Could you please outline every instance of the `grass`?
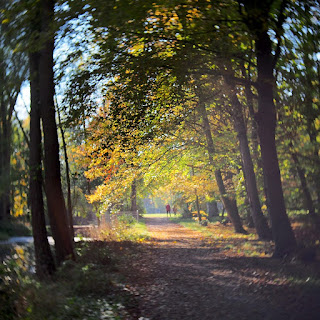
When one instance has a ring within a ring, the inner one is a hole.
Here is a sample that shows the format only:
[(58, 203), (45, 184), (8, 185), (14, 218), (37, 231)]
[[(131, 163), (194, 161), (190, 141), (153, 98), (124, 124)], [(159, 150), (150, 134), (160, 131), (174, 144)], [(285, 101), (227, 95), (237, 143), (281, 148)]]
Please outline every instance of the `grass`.
[[(146, 218), (166, 218), (167, 216), (167, 214), (165, 213), (156, 213), (152, 214), (144, 214), (143, 217)], [(170, 215), (173, 216), (173, 214)]]
[(212, 245), (220, 251), (222, 251), (229, 255), (235, 256), (258, 257), (270, 257), (273, 252), (273, 243), (271, 242), (260, 241), (252, 229), (250, 229), (248, 235), (234, 233), (233, 227), (229, 224), (225, 226), (219, 222), (209, 222), (207, 227), (200, 225), (197, 221), (190, 219), (185, 219), (181, 217), (172, 218), (171, 221), (178, 223), (187, 228), (201, 233), (203, 236), (202, 241), (208, 245)]
[[(179, 213), (175, 216), (171, 216), (170, 221), (177, 223), (187, 228), (201, 233), (202, 237), (201, 240), (208, 245), (212, 245), (220, 251), (222, 251), (229, 255), (235, 256), (258, 257), (271, 257), (274, 249), (272, 242), (259, 241), (259, 240), (253, 229), (250, 229), (248, 235), (234, 233), (233, 227), (230, 224), (226, 225), (221, 224), (218, 220), (214, 222), (208, 222), (208, 226), (204, 226), (198, 223), (198, 221), (189, 218), (184, 218)], [(147, 214), (143, 217), (150, 218), (163, 218), (167, 217), (166, 212), (161, 214)]]

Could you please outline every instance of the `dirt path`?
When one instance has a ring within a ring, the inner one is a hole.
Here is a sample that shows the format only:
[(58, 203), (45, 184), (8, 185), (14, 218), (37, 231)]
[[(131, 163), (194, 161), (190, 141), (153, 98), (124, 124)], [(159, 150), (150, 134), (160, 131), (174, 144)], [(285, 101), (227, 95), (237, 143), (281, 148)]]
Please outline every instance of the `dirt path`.
[[(172, 223), (165, 218), (147, 219), (148, 228), (152, 235), (152, 241), (144, 246), (142, 250), (127, 268), (130, 289), (136, 293), (141, 313), (145, 318), (157, 320), (167, 320), (246, 319), (270, 319), (274, 320), (283, 319), (320, 319), (320, 295), (319, 286), (315, 286), (308, 278), (308, 268), (292, 263), (288, 265), (268, 258), (260, 258), (228, 257), (217, 248), (204, 242), (200, 233), (186, 229), (179, 225)], [(293, 275), (302, 281), (296, 284), (286, 281)]]

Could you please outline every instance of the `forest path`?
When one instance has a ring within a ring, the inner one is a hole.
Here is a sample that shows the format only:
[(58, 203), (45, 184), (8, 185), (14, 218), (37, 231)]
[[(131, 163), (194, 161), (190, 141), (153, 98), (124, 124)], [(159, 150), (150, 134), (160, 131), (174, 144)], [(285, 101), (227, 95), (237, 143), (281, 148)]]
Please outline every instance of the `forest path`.
[(319, 319), (320, 309), (320, 294), (319, 287), (295, 286), (286, 282), (286, 277), (297, 272), (296, 267), (284, 268), (280, 262), (267, 258), (228, 257), (212, 245), (208, 246), (199, 232), (193, 231), (171, 222), (166, 218), (147, 218), (146, 222), (152, 238), (126, 268), (129, 282), (128, 286), (136, 294), (142, 316), (154, 320), (171, 320), (252, 319), (256, 320), (263, 319)]

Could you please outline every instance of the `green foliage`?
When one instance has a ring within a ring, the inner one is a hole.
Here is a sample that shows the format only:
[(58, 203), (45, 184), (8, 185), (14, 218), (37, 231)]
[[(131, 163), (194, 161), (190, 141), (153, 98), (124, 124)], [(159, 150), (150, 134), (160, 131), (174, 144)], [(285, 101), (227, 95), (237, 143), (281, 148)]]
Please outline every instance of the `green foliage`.
[(3, 260), (0, 266), (0, 318), (6, 320), (16, 319), (24, 313), (24, 298), (25, 290), (32, 282), (30, 275), (30, 270), (33, 266), (33, 254), (30, 247), (22, 246), (17, 246), (13, 248), (10, 248), (7, 256)]
[(136, 219), (131, 215), (127, 215), (123, 214), (125, 215), (120, 215), (118, 218), (119, 223), (122, 224), (123, 224), (128, 227), (132, 226), (135, 222), (136, 224)]
[(115, 255), (105, 242), (93, 242), (87, 243), (83, 242), (78, 244), (76, 249), (78, 256), (77, 262), (66, 261), (52, 278), (40, 283), (34, 278), (29, 269), (32, 264), (32, 258), (29, 251), (21, 247), (15, 248), (14, 252), (4, 260), (0, 267), (0, 318), (6, 320), (21, 319), (32, 320), (77, 319), (81, 320), (86, 319), (123, 319), (128, 315), (122, 303), (123, 298), (115, 294), (120, 283), (115, 272), (116, 268), (116, 262)]
[(6, 240), (10, 237), (9, 236), (6, 232), (2, 231), (0, 231), (0, 241)]
[[(64, 320), (75, 319), (81, 320), (86, 319), (90, 320), (109, 319), (117, 320), (122, 318), (125, 313), (123, 305), (119, 303), (117, 304), (112, 304), (108, 299), (91, 297), (84, 297), (86, 298), (75, 296), (67, 297), (63, 296), (59, 297), (56, 295), (50, 295), (48, 291), (44, 290), (42, 293), (44, 294), (43, 298), (47, 299), (51, 299), (52, 304), (47, 304), (44, 308), (42, 299), (34, 302), (34, 309), (29, 311), (31, 314), (24, 319), (41, 320), (46, 319), (51, 320), (58, 319)], [(51, 290), (60, 289), (52, 286)]]
[(98, 239), (111, 241), (123, 241), (142, 242), (150, 237), (149, 232), (148, 232), (144, 221), (141, 218), (138, 223), (132, 216), (124, 215), (120, 215), (119, 217), (113, 216), (111, 224), (101, 227), (97, 235)]
[(6, 240), (10, 237), (17, 236), (31, 236), (31, 228), (17, 221), (5, 221), (1, 223), (0, 227), (0, 231), (2, 240)]

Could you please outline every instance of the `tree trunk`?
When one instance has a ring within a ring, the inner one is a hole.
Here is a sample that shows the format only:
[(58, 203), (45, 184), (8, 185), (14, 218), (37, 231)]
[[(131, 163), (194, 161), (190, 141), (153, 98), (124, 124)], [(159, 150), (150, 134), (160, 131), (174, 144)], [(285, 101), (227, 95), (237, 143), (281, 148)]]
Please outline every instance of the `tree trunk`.
[(74, 236), (73, 218), (72, 209), (71, 190), (70, 173), (67, 149), (64, 132), (61, 121), (60, 113), (59, 109), (57, 109), (59, 125), (62, 139), (64, 154), (66, 170), (67, 193), (67, 197), (68, 215), (70, 233), (73, 240), (75, 235)]
[(232, 93), (232, 116), (235, 130), (237, 134), (242, 162), (242, 167), (244, 175), (247, 193), (250, 206), (253, 220), (257, 233), (260, 239), (265, 240), (271, 240), (272, 236), (271, 231), (265, 218), (261, 210), (261, 207), (254, 168), (249, 148), (247, 134), (242, 112), (242, 107), (237, 97), (233, 91)]
[[(196, 204), (196, 208), (197, 212), (198, 222), (201, 223), (202, 217), (200, 211), (199, 197), (198, 196), (197, 190), (196, 188), (194, 189)], [(195, 173), (194, 166), (191, 166), (192, 170), (192, 176), (195, 176)]]
[(255, 226), (253, 221), (251, 209), (250, 204), (248, 197), (249, 196), (246, 196), (244, 202), (245, 207), (248, 208), (249, 206), (249, 210), (245, 210), (247, 211), (246, 218), (246, 223), (249, 228), (254, 228)]
[[(304, 114), (307, 124), (307, 132), (309, 136), (312, 148), (313, 159), (315, 164), (314, 166), (312, 176), (312, 180), (316, 197), (316, 207), (320, 209), (320, 171), (319, 166), (315, 163), (319, 163), (320, 158), (319, 155), (319, 142), (317, 141), (318, 131), (315, 125), (315, 120), (318, 118), (319, 114), (318, 110), (313, 107), (314, 93), (312, 92), (313, 84), (313, 77), (310, 76), (310, 72), (308, 71), (305, 75), (305, 87), (306, 85), (304, 104), (303, 103), (304, 110)], [(313, 70), (314, 64), (313, 59), (311, 59), (308, 53), (308, 46), (304, 45), (305, 55), (304, 53), (303, 61), (307, 70)]]
[(136, 179), (134, 179), (131, 186), (131, 212), (132, 210), (133, 214), (136, 214), (137, 210), (138, 210), (137, 205), (137, 186)]
[(282, 257), (287, 254), (293, 253), (296, 249), (296, 242), (286, 211), (283, 194), (279, 165), (275, 141), (276, 113), (273, 98), (273, 87), (275, 83), (273, 72), (273, 62), (271, 48), (271, 41), (267, 31), (262, 31), (257, 34), (256, 45), (257, 64), (258, 78), (257, 82), (258, 98), (258, 112), (257, 116), (258, 132), (260, 140), (263, 168), (267, 186), (267, 195), (269, 202), (273, 237), (275, 242), (275, 248), (274, 257)]
[[(311, 195), (307, 182), (304, 169), (301, 166), (298, 158), (296, 154), (292, 151), (291, 153), (291, 157), (295, 165), (300, 180), (301, 186), (304, 196), (307, 209), (310, 217), (318, 228), (320, 228), (320, 218), (316, 213), (315, 209)], [(290, 147), (292, 147), (292, 143), (290, 143)]]
[(213, 200), (214, 201), (209, 201), (207, 202), (208, 218), (209, 221), (213, 221), (214, 219), (214, 217), (218, 217), (219, 216), (219, 212), (218, 208), (217, 201)]
[(55, 242), (57, 260), (58, 264), (67, 259), (74, 258), (73, 243), (70, 235), (66, 208), (62, 191), (60, 167), (59, 154), (59, 148), (56, 121), (55, 119), (54, 96), (53, 55), (54, 45), (54, 37), (50, 28), (53, 22), (54, 16), (54, 0), (41, 0), (42, 12), (41, 16), (42, 26), (42, 31), (46, 36), (46, 40), (43, 48), (41, 49), (39, 75), (40, 73), (40, 92), (41, 114), (44, 137), (44, 145), (45, 157), (44, 161), (45, 169), (45, 182), (47, 197), (48, 209), (52, 231)]
[(0, 220), (6, 220), (10, 218), (10, 169), (11, 129), (11, 121), (8, 121), (8, 103), (4, 97), (6, 94), (4, 86), (5, 86), (6, 78), (4, 72), (6, 71), (2, 68), (0, 68), (1, 93), (0, 112)]
[(199, 198), (197, 194), (197, 192), (195, 189), (196, 202), (196, 206), (197, 212), (198, 222), (201, 223), (202, 217), (200, 210)]
[(41, 134), (39, 102), (39, 78), (38, 71), (39, 53), (30, 53), (30, 76), (31, 98), (30, 132), (30, 199), (32, 222), (32, 226), (35, 252), (36, 272), (39, 278), (44, 278), (55, 271), (55, 266), (47, 237), (42, 189), (41, 140)]
[(251, 119), (251, 137), (253, 153), (252, 159), (256, 161), (257, 169), (256, 181), (257, 186), (263, 186), (264, 193), (265, 197), (265, 201), (267, 208), (269, 217), (270, 217), (269, 206), (270, 208), (269, 201), (269, 200), (267, 196), (267, 187), (265, 178), (263, 174), (262, 175), (263, 169), (261, 157), (259, 150), (259, 146), (258, 129), (256, 119), (256, 115), (253, 106), (253, 95), (250, 87), (247, 85), (245, 89), (245, 92), (249, 111)]
[[(240, 218), (236, 202), (236, 200), (228, 196), (225, 187), (220, 169), (216, 169), (214, 172), (216, 180), (219, 190), (220, 196), (229, 218), (233, 225), (235, 232), (240, 233), (247, 233), (243, 228), (241, 218)], [(207, 147), (209, 160), (209, 164), (213, 167), (214, 165), (213, 157), (215, 153), (214, 143), (213, 142), (210, 125), (204, 103), (200, 102), (198, 108), (202, 119), (204, 131), (206, 137), (207, 143)]]
[[(308, 122), (307, 129), (310, 140), (312, 145), (313, 151), (313, 157), (315, 161), (314, 162), (318, 164), (320, 160), (318, 148), (317, 133), (314, 132), (313, 128), (312, 128), (314, 125), (313, 121), (312, 123)], [(320, 172), (319, 168), (316, 164), (315, 167), (315, 171), (313, 174), (313, 182), (315, 189), (316, 197), (317, 207), (320, 208)], [(311, 108), (313, 108), (312, 105), (311, 103)]]
[(11, 167), (10, 163), (11, 149), (11, 120), (9, 121), (5, 118), (4, 125), (4, 135), (2, 160), (3, 160), (2, 165), (2, 189), (3, 187), (2, 198), (3, 210), (5, 219), (10, 219), (11, 203), (10, 199), (11, 185)]

